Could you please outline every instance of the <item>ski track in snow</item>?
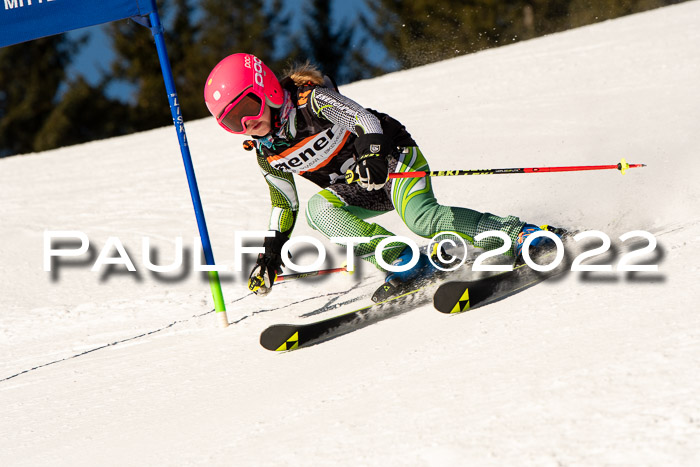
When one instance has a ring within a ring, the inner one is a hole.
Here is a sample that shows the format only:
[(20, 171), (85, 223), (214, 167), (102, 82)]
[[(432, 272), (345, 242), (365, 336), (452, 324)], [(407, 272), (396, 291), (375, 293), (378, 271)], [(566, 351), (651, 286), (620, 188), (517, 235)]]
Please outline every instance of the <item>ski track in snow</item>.
[[(648, 230), (659, 240), (656, 251), (640, 260), (660, 264), (657, 273), (569, 273), (487, 307), (456, 316), (442, 316), (428, 303), (304, 349), (280, 355), (260, 348), (259, 333), (273, 323), (313, 321), (362, 307), (382, 276), (363, 264), (353, 276), (335, 275), (279, 284), (268, 297), (255, 297), (245, 289), (246, 272), (221, 274), (230, 327), (217, 329), (207, 280), (191, 270), (196, 224), (172, 127), (30, 155), (0, 160), (0, 277), (3, 310), (0, 320), (0, 465), (440, 465), (700, 465), (700, 326), (697, 252), (700, 245), (700, 189), (697, 184), (700, 110), (700, 1), (693, 1), (344, 86), (341, 91), (362, 104), (389, 113), (404, 123), (424, 150), (434, 170), (615, 163), (621, 158), (649, 165), (622, 176), (616, 171), (434, 179), (434, 188), (440, 202), (581, 230), (601, 230), (619, 247), (618, 236), (631, 230)], [(233, 232), (267, 226), (267, 189), (252, 157), (210, 119), (187, 122), (187, 130), (217, 264), (234, 265)], [(43, 270), (43, 230), (79, 230), (89, 235), (91, 256), (61, 263), (52, 274)], [(176, 237), (184, 239), (186, 269), (173, 275), (155, 275), (142, 266), (141, 238), (148, 237), (161, 265), (172, 262)], [(117, 268), (89, 271), (102, 247), (115, 235), (123, 243), (138, 272)], [(393, 214), (378, 220), (399, 235), (413, 236)], [(299, 197), (307, 200), (318, 188), (299, 178)], [(340, 264), (344, 252), (324, 241), (331, 253), (328, 266)], [(318, 235), (305, 224), (302, 213), (294, 235)], [(599, 260), (614, 265), (630, 245)]]

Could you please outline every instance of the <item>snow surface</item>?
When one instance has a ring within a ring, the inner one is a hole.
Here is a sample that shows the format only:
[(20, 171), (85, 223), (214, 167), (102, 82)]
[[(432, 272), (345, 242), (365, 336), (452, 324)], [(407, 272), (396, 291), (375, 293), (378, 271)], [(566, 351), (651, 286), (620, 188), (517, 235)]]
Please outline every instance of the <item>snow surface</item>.
[[(180, 236), (191, 254), (196, 227), (173, 127), (0, 161), (0, 304), (0, 465), (418, 465), (700, 465), (700, 325), (697, 254), (700, 243), (699, 131), (700, 111), (700, 1), (694, 1), (344, 86), (342, 91), (364, 105), (389, 113), (404, 122), (437, 169), (616, 163), (621, 158), (649, 165), (622, 176), (616, 171), (435, 179), (434, 186), (440, 201), (552, 225), (601, 230), (614, 239), (631, 230), (648, 230), (659, 243), (650, 260), (660, 265), (657, 273), (570, 273), (490, 306), (457, 316), (439, 315), (429, 303), (321, 344), (284, 354), (265, 351), (258, 342), (260, 332), (273, 323), (308, 321), (350, 310), (369, 301), (350, 301), (369, 293), (381, 276), (366, 266), (355, 275), (282, 283), (265, 299), (248, 294), (243, 274), (222, 273), (230, 327), (217, 328), (208, 282), (189, 266), (171, 274), (150, 273), (141, 259), (141, 239), (148, 237), (161, 265), (173, 260), (175, 239)], [(233, 267), (233, 232), (267, 228), (267, 189), (252, 157), (241, 149), (241, 139), (222, 132), (211, 118), (186, 124), (217, 263)], [(90, 255), (63, 262), (51, 273), (43, 271), (44, 230), (84, 231), (91, 241)], [(124, 266), (89, 270), (110, 236), (119, 238), (138, 272), (125, 272)], [(380, 220), (398, 234), (411, 235), (393, 213)], [(306, 200), (318, 188), (300, 179), (299, 194)], [(294, 234), (319, 236), (301, 219)], [(338, 254), (327, 265), (340, 264)]]

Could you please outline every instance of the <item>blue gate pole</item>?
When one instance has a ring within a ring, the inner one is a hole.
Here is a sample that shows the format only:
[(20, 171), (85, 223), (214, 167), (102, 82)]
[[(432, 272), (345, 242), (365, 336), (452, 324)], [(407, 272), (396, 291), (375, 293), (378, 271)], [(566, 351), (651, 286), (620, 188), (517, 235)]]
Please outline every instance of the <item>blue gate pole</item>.
[[(215, 265), (212, 249), (196, 179), (185, 131), (184, 120), (181, 113), (170, 64), (163, 35), (163, 27), (156, 9), (149, 16), (151, 30), (154, 38), (161, 67), (174, 125), (176, 129), (191, 196), (194, 208), (206, 263), (210, 266)], [(215, 305), (216, 314), (220, 324), (224, 327), (228, 326), (228, 322), (218, 271), (209, 271), (209, 281)]]

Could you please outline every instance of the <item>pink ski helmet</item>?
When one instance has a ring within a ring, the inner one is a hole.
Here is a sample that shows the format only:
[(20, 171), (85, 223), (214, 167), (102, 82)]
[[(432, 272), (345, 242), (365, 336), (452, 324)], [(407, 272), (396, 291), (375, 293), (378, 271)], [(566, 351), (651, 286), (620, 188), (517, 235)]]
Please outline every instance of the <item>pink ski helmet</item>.
[(238, 53), (229, 56), (220, 61), (211, 72), (205, 85), (204, 92), (205, 102), (210, 112), (221, 126), (229, 132), (240, 134), (245, 132), (245, 122), (260, 118), (264, 112), (266, 102), (270, 107), (277, 108), (282, 106), (284, 93), (274, 73), (258, 58), (251, 54)]

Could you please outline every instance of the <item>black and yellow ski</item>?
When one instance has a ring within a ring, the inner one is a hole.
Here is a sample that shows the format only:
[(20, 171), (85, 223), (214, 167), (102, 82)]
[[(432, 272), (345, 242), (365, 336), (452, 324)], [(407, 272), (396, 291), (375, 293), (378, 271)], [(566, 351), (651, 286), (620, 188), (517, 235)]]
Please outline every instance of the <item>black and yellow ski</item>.
[[(564, 254), (565, 260), (552, 270), (543, 272), (536, 271), (520, 259), (516, 261), (512, 270), (495, 274), (484, 278), (468, 281), (450, 281), (439, 286), (433, 297), (434, 307), (440, 312), (450, 314), (464, 312), (503, 299), (565, 272), (568, 267), (569, 261)], [(538, 251), (533, 260), (538, 264), (549, 264), (556, 256), (559, 249), (550, 246)], [(543, 230), (555, 231), (565, 241), (572, 237), (574, 233), (568, 233), (560, 229), (543, 226)]]
[(260, 343), (264, 348), (274, 351), (287, 351), (296, 349), (312, 342), (349, 332), (364, 324), (380, 318), (385, 318), (400, 310), (396, 306), (411, 303), (417, 305), (427, 300), (424, 294), (419, 294), (423, 288), (417, 288), (381, 302), (372, 304), (350, 312), (316, 322), (301, 324), (275, 324), (265, 329), (261, 334)]
[(480, 306), (497, 301), (524, 290), (560, 273), (561, 270), (549, 272), (537, 272), (525, 265), (520, 265), (511, 271), (499, 273), (485, 278), (471, 281), (453, 281), (442, 284), (433, 295), (433, 306), (440, 312), (450, 314), (465, 312)]

